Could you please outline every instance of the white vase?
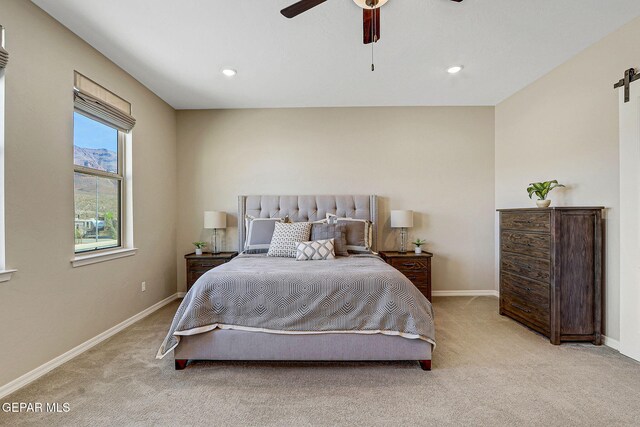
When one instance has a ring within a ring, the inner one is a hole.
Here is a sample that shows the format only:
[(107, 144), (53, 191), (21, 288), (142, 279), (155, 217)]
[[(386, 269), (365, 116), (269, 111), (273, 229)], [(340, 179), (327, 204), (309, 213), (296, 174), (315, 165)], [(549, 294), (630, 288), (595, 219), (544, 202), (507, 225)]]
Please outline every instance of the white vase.
[(420, 247), (415, 247), (415, 253), (417, 254), (421, 254), (422, 252), (422, 248)]
[(202, 248), (196, 248), (195, 250), (195, 254), (198, 255), (202, 255), (203, 253), (203, 252)]
[(550, 206), (551, 202), (551, 200), (547, 200), (538, 200), (536, 201), (536, 205), (540, 208), (546, 208)]

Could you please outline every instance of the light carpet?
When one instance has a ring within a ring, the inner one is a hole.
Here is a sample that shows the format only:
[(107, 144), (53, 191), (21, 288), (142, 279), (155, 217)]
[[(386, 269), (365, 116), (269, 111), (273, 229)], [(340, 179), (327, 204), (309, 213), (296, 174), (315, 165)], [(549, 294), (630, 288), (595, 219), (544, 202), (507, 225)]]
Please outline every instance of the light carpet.
[(390, 425), (609, 425), (640, 425), (640, 364), (607, 347), (584, 344), (551, 345), (547, 339), (498, 314), (498, 299), (491, 297), (435, 297), (437, 344), (431, 373), (422, 371), (417, 363), (401, 362), (371, 363), (195, 363), (182, 372), (173, 370), (173, 359), (155, 360), (155, 355), (177, 308), (176, 301), (8, 397), (1, 402), (69, 402), (68, 413), (16, 414), (0, 413), (0, 425), (196, 425), (237, 426)]

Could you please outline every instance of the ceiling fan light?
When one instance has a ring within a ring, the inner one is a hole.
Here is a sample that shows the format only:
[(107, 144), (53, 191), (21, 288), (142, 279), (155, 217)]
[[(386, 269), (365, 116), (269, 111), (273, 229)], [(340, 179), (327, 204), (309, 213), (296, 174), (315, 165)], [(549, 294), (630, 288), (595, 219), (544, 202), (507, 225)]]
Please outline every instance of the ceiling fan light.
[(379, 8), (385, 4), (388, 0), (379, 0), (375, 1), (361, 0), (354, 0), (355, 3), (360, 7), (364, 9), (366, 9)]
[(228, 77), (232, 77), (236, 75), (237, 73), (236, 69), (226, 68), (221, 71), (222, 73), (223, 74)]
[(453, 66), (447, 69), (447, 72), (450, 74), (456, 74), (463, 70), (464, 67), (461, 65), (457, 65), (459, 66)]

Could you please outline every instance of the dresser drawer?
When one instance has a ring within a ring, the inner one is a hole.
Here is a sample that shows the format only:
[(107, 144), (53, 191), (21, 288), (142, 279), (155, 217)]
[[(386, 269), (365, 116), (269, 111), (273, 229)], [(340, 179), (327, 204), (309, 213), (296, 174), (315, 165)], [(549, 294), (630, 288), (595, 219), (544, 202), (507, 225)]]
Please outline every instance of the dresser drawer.
[(550, 259), (550, 248), (551, 236), (548, 234), (541, 234), (511, 231), (502, 231), (501, 236), (501, 251), (513, 252), (541, 258)]
[(541, 232), (550, 232), (550, 212), (521, 212), (517, 213), (513, 212), (501, 212), (500, 219), (501, 229), (534, 231)]
[(501, 253), (501, 272), (505, 272), (514, 274), (546, 283), (550, 283), (550, 260), (546, 259), (539, 259), (508, 253)]
[(511, 295), (530, 302), (536, 306), (549, 307), (550, 292), (550, 285), (532, 281), (524, 278), (503, 273), (501, 277), (500, 286), (500, 295)]
[(413, 272), (426, 271), (428, 267), (427, 262), (419, 259), (410, 259), (393, 258), (391, 261), (391, 265), (395, 268), (403, 272)]
[(194, 284), (197, 280), (199, 278), (203, 275), (210, 270), (190, 270), (187, 276), (187, 282), (189, 287)]
[(206, 271), (212, 268), (216, 267), (225, 263), (226, 261), (222, 259), (188, 259), (188, 269), (203, 269)]
[(513, 294), (506, 293), (500, 295), (500, 302), (502, 310), (512, 314), (521, 319), (541, 328), (548, 333), (550, 324), (549, 305), (539, 305), (521, 298)]
[(427, 286), (428, 280), (428, 278), (426, 272), (417, 272), (405, 271), (401, 271), (403, 274), (417, 286)]

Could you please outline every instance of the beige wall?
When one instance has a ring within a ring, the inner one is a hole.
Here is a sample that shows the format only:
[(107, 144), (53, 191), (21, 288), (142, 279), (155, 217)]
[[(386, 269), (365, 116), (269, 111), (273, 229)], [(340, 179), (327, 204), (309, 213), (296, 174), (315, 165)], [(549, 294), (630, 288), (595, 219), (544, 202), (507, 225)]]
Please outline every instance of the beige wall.
[[(179, 198), (177, 262), (179, 290), (185, 289), (184, 255), (192, 250), (191, 242), (209, 237), (202, 228), (203, 210), (224, 210), (235, 217), (237, 210), (237, 196), (243, 194), (374, 194), (381, 196), (381, 248), (395, 248), (396, 244), (388, 223), (389, 209), (411, 209), (416, 211), (416, 227), (410, 231), (410, 236), (428, 239), (427, 250), (435, 252), (433, 282), (435, 290), (494, 290), (494, 241), (493, 237), (494, 179), (494, 110), (491, 106), (466, 108), (346, 108), (178, 111), (178, 172)], [(236, 219), (226, 234), (228, 248), (237, 248)]]
[[(175, 111), (135, 80), (30, 2), (22, 0), (3, 0), (0, 19), (6, 28), (6, 46), (11, 55), (6, 75), (6, 217), (7, 267), (19, 270), (10, 282), (0, 283), (0, 323), (2, 327), (2, 341), (0, 355), (0, 385), (5, 384), (176, 292), (175, 230), (176, 216)], [(78, 70), (131, 102), (138, 123), (133, 132), (134, 192), (134, 222), (135, 244), (140, 250), (136, 256), (73, 269), (70, 264), (74, 249), (73, 222), (73, 150), (72, 146), (73, 70)], [(141, 293), (141, 281), (147, 281), (147, 292)]]
[(565, 190), (551, 192), (554, 205), (603, 205), (607, 207), (606, 218), (607, 235), (605, 336), (618, 340), (619, 336), (619, 177), (618, 92), (613, 89), (613, 83), (620, 79), (627, 68), (640, 66), (640, 19), (637, 19), (581, 53), (536, 82), (496, 106), (496, 208), (531, 206), (533, 202), (528, 199), (525, 188), (530, 181), (557, 179), (569, 187)]

